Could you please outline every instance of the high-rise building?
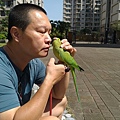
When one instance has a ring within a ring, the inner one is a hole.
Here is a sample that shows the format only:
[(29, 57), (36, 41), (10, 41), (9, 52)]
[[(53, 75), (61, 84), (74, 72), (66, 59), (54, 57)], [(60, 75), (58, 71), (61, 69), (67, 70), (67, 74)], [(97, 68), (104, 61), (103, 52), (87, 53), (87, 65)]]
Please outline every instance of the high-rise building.
[(101, 0), (63, 0), (63, 21), (66, 22), (70, 22), (71, 24), (71, 30), (77, 30), (79, 31), (86, 28), (87, 29), (91, 30), (92, 31), (94, 30), (95, 31), (99, 30), (100, 24), (100, 12)]
[[(13, 6), (23, 3), (30, 3), (38, 5), (42, 7), (43, 7), (43, 0), (1, 0), (3, 1), (3, 5), (2, 6), (4, 7), (6, 11), (9, 11)], [(6, 16), (4, 11), (2, 11), (4, 10), (0, 8), (0, 19), (4, 18)], [(1, 5), (0, 4), (0, 6), (1, 6)]]
[(106, 29), (109, 29), (112, 24), (120, 20), (120, 0), (101, 0), (101, 32), (105, 32)]
[(13, 1), (13, 5), (16, 5), (22, 3), (30, 3), (38, 5), (43, 7), (43, 0), (11, 0)]
[(102, 32), (105, 38), (104, 41), (105, 43), (109, 42), (109, 40), (110, 38), (112, 43), (116, 43), (116, 30), (115, 32), (112, 28), (112, 24), (117, 23), (119, 20), (120, 22), (120, 0), (101, 0), (101, 23), (100, 21), (101, 25), (100, 23), (101, 29), (101, 34)]

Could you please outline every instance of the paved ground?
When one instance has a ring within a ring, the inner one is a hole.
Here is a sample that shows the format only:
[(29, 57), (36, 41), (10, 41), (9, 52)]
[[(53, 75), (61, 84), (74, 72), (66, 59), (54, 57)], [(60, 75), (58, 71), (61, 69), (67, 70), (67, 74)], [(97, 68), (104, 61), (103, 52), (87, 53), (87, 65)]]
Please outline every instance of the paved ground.
[[(67, 89), (68, 105), (70, 108), (70, 110), (73, 114), (76, 119), (77, 120), (120, 120), (120, 45), (110, 45), (90, 44), (79, 44), (75, 45), (75, 49), (76, 48), (78, 52), (75, 56), (75, 58), (79, 64), (86, 71), (82, 72), (76, 71), (77, 75), (77, 82), (81, 99), (81, 100), (80, 104), (77, 100), (76, 94), (74, 88), (72, 77), (71, 75), (71, 78), (68, 90)], [(47, 63), (49, 58), (54, 56), (51, 49), (48, 57), (42, 59), (45, 63)]]

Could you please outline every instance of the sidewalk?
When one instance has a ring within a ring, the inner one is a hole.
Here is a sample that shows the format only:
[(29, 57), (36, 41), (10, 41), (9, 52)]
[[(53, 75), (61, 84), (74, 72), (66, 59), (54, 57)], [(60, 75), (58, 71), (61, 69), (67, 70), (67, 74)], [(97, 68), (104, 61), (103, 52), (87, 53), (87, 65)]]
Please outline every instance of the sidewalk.
[[(81, 103), (78, 102), (77, 99), (73, 83), (72, 76), (70, 82), (69, 87), (67, 91), (68, 105), (70, 108), (72, 113), (76, 119), (77, 120), (120, 120), (120, 46), (116, 45), (106, 45), (108, 46), (103, 45), (99, 46), (94, 44), (94, 46), (86, 45), (82, 45), (78, 44), (80, 45), (75, 45), (76, 50), (77, 48), (77, 53), (75, 56), (76, 61), (80, 64), (79, 65), (86, 71), (82, 72), (76, 71), (77, 75), (77, 82), (81, 99)], [(54, 56), (51, 49), (49, 53), (48, 57), (42, 59), (46, 65), (50, 58)]]

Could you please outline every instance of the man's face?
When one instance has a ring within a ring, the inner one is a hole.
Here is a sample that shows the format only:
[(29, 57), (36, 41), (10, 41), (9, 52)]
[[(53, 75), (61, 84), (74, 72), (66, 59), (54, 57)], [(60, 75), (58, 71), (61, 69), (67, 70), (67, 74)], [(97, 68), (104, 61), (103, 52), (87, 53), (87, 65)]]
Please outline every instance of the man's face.
[(35, 58), (36, 57), (43, 57), (47, 56), (50, 46), (51, 39), (49, 33), (50, 35), (51, 29), (51, 25), (48, 18), (44, 13), (39, 11), (34, 10), (29, 13), (29, 14), (31, 21), (31, 22), (27, 27), (24, 32), (21, 32), (20, 43), (20, 44), (22, 48), (20, 49), (24, 50), (25, 54), (27, 54), (31, 57)]

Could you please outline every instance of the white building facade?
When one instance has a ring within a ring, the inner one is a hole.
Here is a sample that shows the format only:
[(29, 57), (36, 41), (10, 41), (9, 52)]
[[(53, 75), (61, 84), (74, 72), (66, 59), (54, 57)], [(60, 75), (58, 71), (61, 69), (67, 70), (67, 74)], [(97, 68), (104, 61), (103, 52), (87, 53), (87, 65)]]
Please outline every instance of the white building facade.
[[(6, 11), (9, 11), (13, 6), (24, 3), (30, 3), (38, 5), (42, 7), (44, 7), (43, 0), (1, 0), (3, 1), (3, 5)], [(4, 18), (5, 17), (5, 13), (0, 7), (0, 19)]]
[(12, 0), (13, 2), (13, 6), (18, 5), (16, 4), (26, 3), (30, 3), (38, 5), (43, 7), (43, 0)]
[(120, 0), (101, 0), (101, 18), (100, 22), (101, 30), (100, 30), (104, 37), (104, 43), (110, 43), (108, 42), (113, 43), (118, 43), (118, 37), (119, 39), (118, 35), (119, 36), (116, 31), (116, 29), (115, 31), (112, 27), (112, 24), (120, 22)]
[(101, 4), (101, 0), (63, 0), (63, 21), (66, 22), (70, 22), (71, 24), (71, 29), (80, 31), (79, 30), (87, 28), (88, 29), (97, 31), (100, 27), (100, 12)]
[(104, 31), (108, 28), (106, 27), (109, 27), (108, 30), (112, 24), (116, 22), (120, 21), (120, 0), (101, 0), (101, 23), (100, 21), (101, 25), (101, 32), (106, 32)]

